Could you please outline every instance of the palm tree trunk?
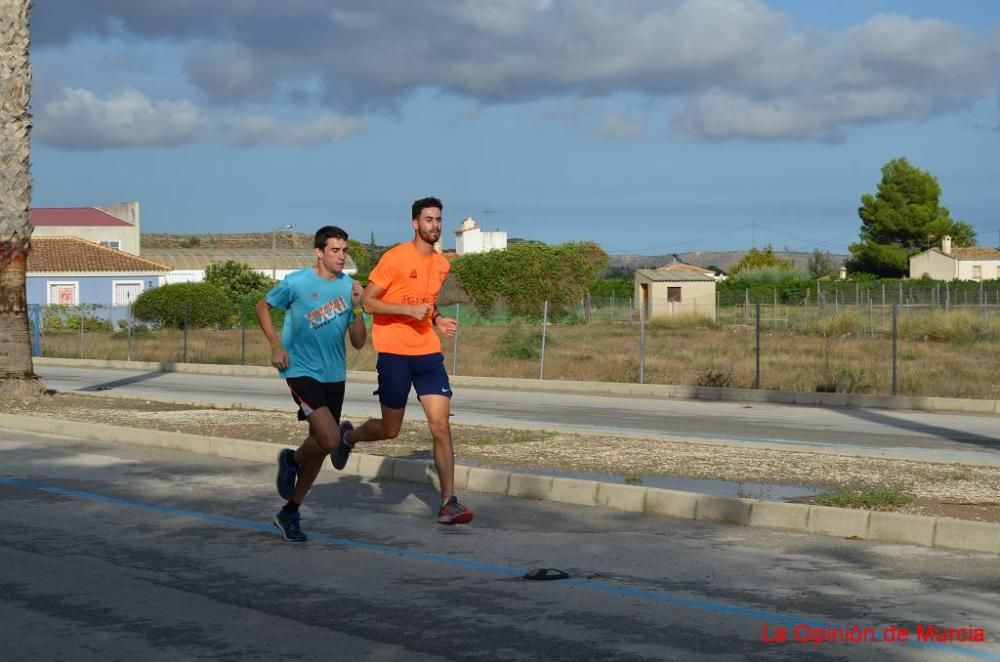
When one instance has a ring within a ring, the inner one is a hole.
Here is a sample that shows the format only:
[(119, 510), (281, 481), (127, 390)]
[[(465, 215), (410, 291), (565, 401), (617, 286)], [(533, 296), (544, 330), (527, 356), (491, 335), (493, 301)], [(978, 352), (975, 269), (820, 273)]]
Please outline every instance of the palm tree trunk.
[(30, 37), (29, 24), (30, 0), (0, 0), (0, 401), (37, 396), (45, 391), (33, 372), (26, 301), (26, 265), (32, 229), (29, 212), (31, 199), (30, 148), (31, 117), (29, 110), (31, 86), (31, 69), (28, 56)]

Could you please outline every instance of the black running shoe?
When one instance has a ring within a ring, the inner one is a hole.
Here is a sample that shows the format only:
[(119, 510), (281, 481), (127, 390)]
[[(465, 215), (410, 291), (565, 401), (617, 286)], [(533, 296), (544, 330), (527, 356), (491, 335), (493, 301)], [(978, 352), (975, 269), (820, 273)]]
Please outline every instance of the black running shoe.
[(276, 481), (276, 485), (278, 493), (283, 499), (290, 500), (293, 495), (299, 467), (294, 460), (294, 451), (291, 449), (283, 449), (278, 456), (278, 469)]
[(459, 503), (457, 497), (453, 496), (439, 509), (438, 523), (446, 525), (464, 524), (472, 521), (474, 514), (472, 510)]
[(353, 430), (352, 422), (344, 420), (340, 425), (340, 440), (338, 446), (331, 453), (331, 461), (335, 469), (339, 470), (343, 470), (354, 446), (348, 444), (345, 438), (347, 433)]
[(300, 524), (300, 514), (297, 512), (288, 514), (280, 510), (275, 516), (273, 520), (274, 525), (278, 528), (285, 540), (291, 542), (302, 542), (307, 540), (306, 535), (301, 531)]

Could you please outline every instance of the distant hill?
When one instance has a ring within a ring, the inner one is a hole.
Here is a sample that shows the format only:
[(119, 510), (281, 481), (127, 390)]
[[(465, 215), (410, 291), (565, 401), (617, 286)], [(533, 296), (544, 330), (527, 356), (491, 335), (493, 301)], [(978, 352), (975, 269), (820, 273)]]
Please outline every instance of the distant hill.
[[(617, 269), (623, 269), (631, 272), (641, 268), (654, 268), (671, 264), (678, 261), (706, 268), (715, 268), (726, 272), (744, 257), (748, 251), (695, 251), (691, 252), (655, 256), (637, 255), (615, 255), (609, 256), (608, 270)], [(775, 256), (793, 261), (799, 267), (806, 269), (813, 252), (787, 252), (775, 251)], [(831, 253), (830, 258), (837, 269), (848, 260), (849, 255)]]
[[(172, 234), (142, 233), (141, 238), (141, 248), (271, 248), (273, 235), (269, 232), (261, 233), (213, 234)], [(313, 235), (295, 232), (285, 231), (276, 233), (274, 240), (277, 248), (311, 248), (313, 243)]]

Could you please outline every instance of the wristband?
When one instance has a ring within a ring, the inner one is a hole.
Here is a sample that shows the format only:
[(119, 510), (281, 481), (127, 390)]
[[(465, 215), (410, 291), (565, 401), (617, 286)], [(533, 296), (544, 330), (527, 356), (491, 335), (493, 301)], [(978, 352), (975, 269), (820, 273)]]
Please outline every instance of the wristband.
[(436, 324), (436, 320), (441, 317), (442, 317), (442, 314), (436, 311), (435, 312), (432, 316), (431, 323), (432, 321), (432, 325)]
[(359, 316), (363, 314), (365, 312), (364, 311), (363, 307), (356, 307), (352, 310), (355, 316)]
[(283, 346), (282, 342), (280, 340), (270, 344), (272, 350)]

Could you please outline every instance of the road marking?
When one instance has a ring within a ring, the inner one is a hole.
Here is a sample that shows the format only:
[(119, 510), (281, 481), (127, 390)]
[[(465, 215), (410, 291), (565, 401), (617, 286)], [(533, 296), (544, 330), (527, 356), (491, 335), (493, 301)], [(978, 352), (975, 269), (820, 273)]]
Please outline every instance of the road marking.
[[(684, 597), (650, 590), (634, 588), (586, 579), (567, 579), (551, 583), (555, 585), (565, 585), (607, 595), (615, 595), (675, 606), (740, 617), (769, 624), (806, 625), (815, 628), (835, 628), (843, 625), (795, 615), (749, 608), (701, 599)], [(262, 531), (277, 536), (281, 535), (270, 522), (248, 520), (176, 508), (84, 491), (64, 488), (0, 475), (0, 485), (31, 490), (185, 518), (247, 530)], [(498, 565), (433, 553), (422, 552), (310, 532), (309, 542), (364, 550), (414, 560), (431, 562), (510, 577), (522, 577), (529, 569)], [(947, 644), (906, 641), (904, 645), (1000, 662), (1000, 653)]]

